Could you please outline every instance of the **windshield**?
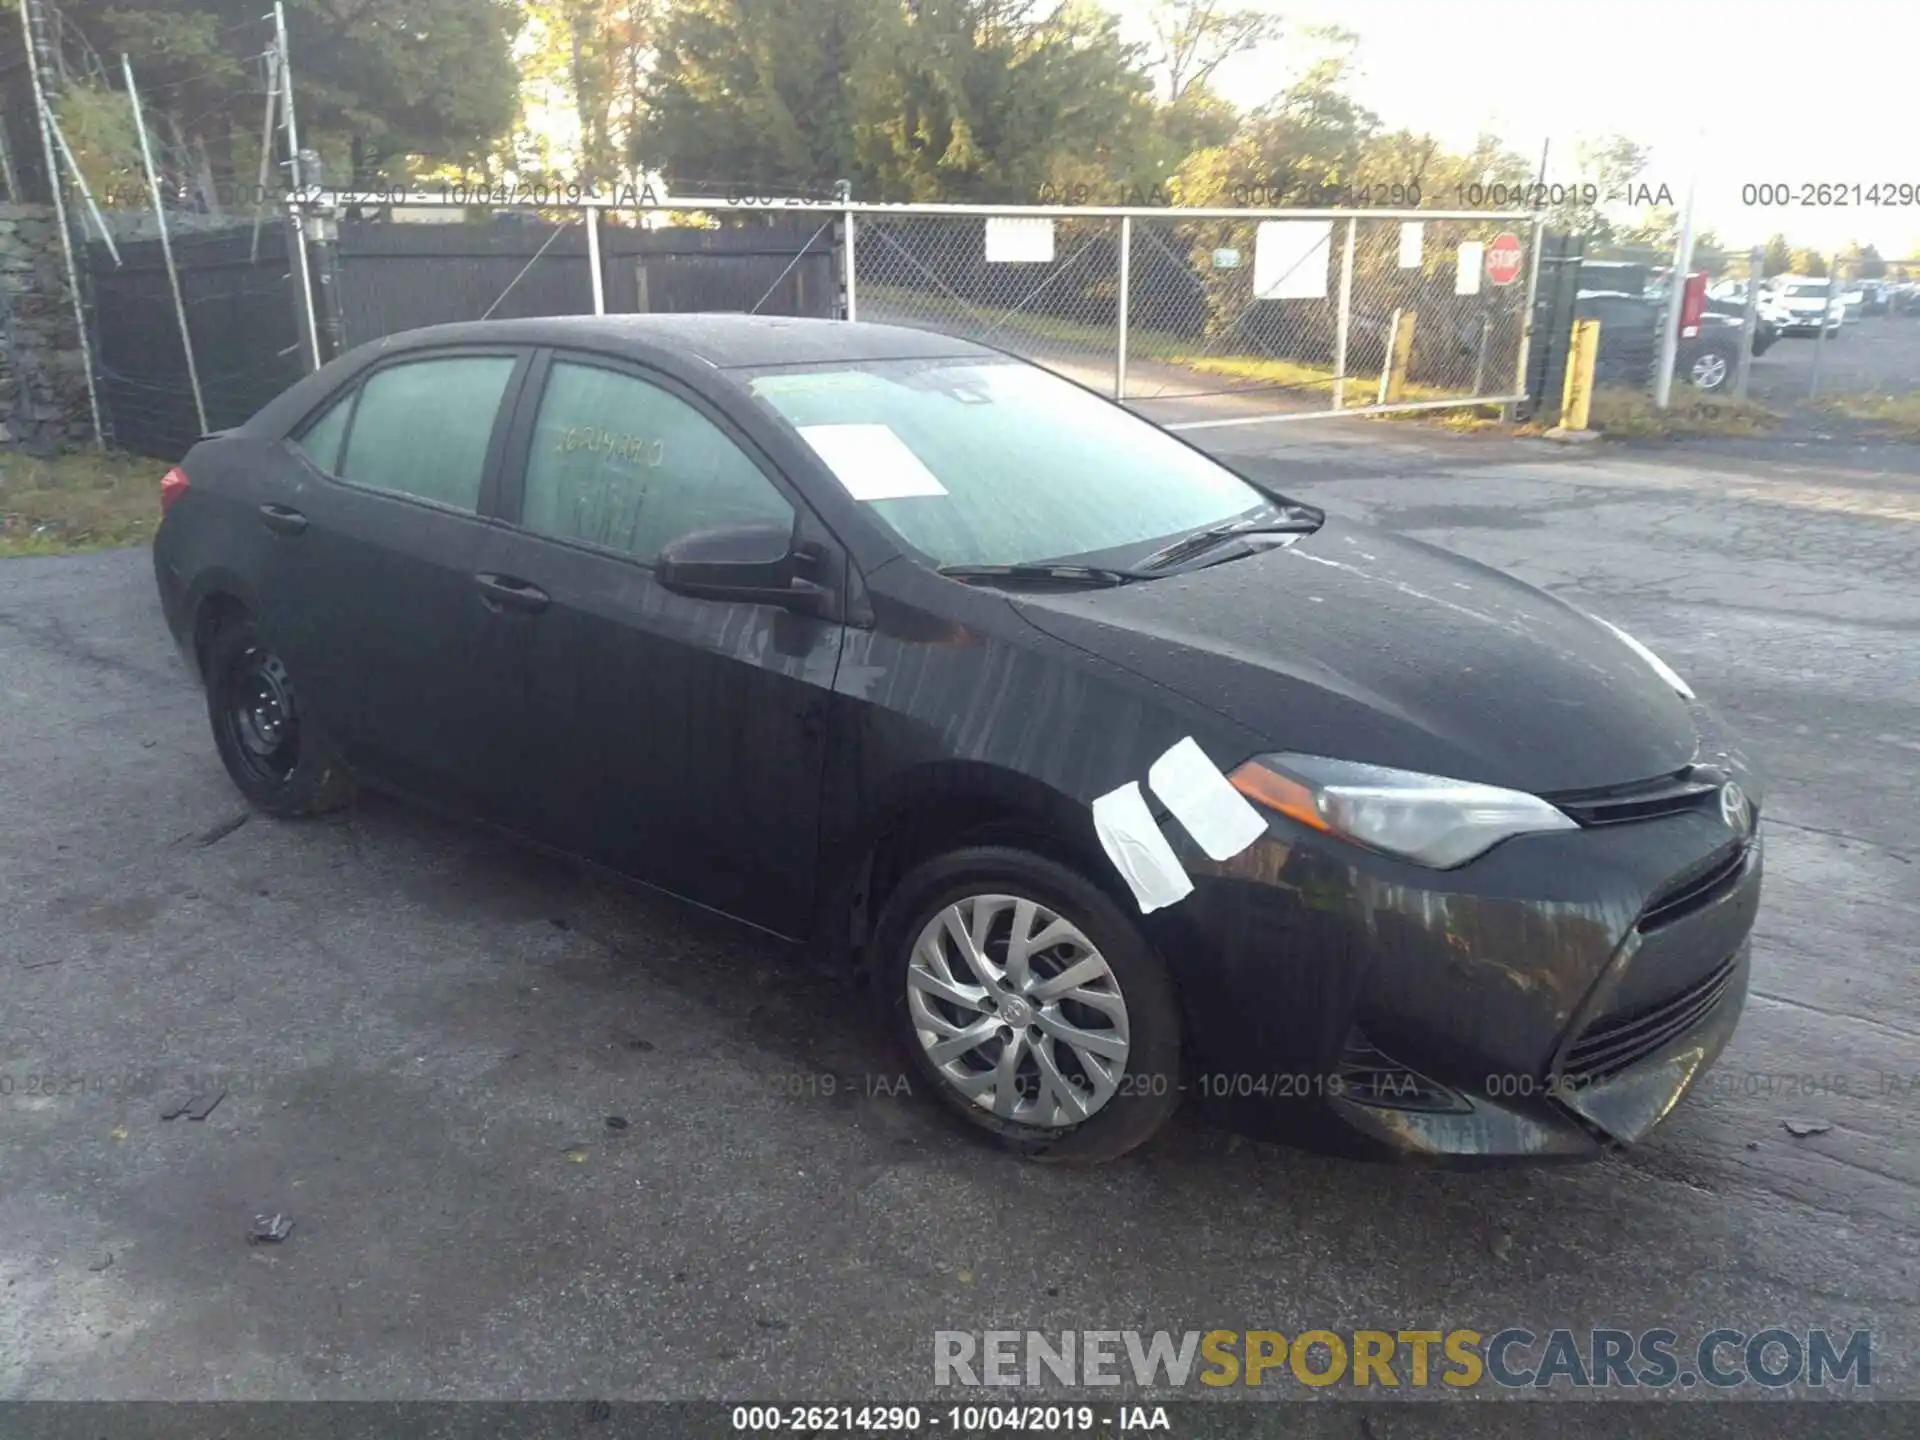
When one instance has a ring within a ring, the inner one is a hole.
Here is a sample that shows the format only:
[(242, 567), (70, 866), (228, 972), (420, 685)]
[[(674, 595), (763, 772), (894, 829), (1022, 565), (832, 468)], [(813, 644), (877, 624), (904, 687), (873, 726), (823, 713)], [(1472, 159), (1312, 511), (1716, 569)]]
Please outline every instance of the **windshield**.
[(1795, 298), (1822, 297), (1826, 294), (1826, 286), (1824, 282), (1805, 282), (1784, 286), (1782, 293), (1788, 297)]
[(1216, 462), (1138, 417), (1046, 371), (1018, 361), (967, 359), (859, 362), (752, 372), (748, 388), (761, 403), (799, 431), (853, 496), (913, 550), (937, 566), (1026, 564), (1054, 560), (1135, 558), (1174, 536), (1261, 512), (1270, 499)]

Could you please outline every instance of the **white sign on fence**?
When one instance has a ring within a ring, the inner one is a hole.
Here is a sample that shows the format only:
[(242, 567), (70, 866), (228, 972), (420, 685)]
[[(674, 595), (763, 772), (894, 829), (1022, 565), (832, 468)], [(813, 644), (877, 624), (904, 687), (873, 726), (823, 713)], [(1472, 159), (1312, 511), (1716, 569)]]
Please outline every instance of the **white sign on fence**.
[(1455, 290), (1455, 295), (1468, 296), (1480, 294), (1481, 276), (1484, 260), (1484, 243), (1479, 241), (1464, 241), (1459, 244)]
[(985, 258), (988, 263), (1051, 263), (1055, 257), (1054, 221), (1046, 217), (1008, 217), (994, 216), (985, 221)]
[(1333, 221), (1261, 221), (1256, 229), (1253, 287), (1255, 299), (1320, 299), (1328, 296), (1328, 271)]
[(1419, 268), (1421, 261), (1425, 222), (1407, 221), (1400, 224), (1398, 263), (1399, 268)]

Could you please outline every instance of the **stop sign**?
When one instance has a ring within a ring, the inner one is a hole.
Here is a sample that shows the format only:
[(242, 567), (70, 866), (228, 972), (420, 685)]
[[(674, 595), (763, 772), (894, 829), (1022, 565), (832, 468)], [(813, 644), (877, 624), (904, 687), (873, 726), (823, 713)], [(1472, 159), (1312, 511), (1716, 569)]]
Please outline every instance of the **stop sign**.
[(1503, 286), (1514, 283), (1520, 275), (1523, 256), (1522, 245), (1517, 235), (1510, 231), (1501, 233), (1490, 242), (1485, 253), (1485, 267), (1488, 278), (1494, 285)]

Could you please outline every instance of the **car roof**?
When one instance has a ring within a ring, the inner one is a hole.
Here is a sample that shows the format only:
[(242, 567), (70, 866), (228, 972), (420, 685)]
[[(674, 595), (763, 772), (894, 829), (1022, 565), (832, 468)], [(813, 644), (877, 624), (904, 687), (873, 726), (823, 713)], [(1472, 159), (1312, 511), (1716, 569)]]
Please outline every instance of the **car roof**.
[(400, 332), (373, 343), (387, 349), (486, 343), (576, 345), (644, 360), (690, 360), (717, 369), (899, 359), (999, 356), (997, 351), (946, 335), (902, 326), (840, 320), (731, 313), (662, 314), (548, 317), (461, 322)]

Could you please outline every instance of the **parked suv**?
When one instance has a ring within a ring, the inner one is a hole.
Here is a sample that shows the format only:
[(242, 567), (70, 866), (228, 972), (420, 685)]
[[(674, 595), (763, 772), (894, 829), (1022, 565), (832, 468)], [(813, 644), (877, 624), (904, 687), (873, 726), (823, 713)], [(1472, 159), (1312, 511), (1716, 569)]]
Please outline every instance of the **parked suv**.
[(1826, 317), (1828, 338), (1836, 338), (1841, 332), (1844, 321), (1844, 304), (1835, 304), (1828, 315), (1829, 282), (1826, 278), (1789, 275), (1776, 278), (1773, 294), (1789, 318), (1784, 333), (1817, 335), (1821, 329), (1822, 317)]
[[(1595, 374), (1597, 383), (1643, 386), (1655, 371), (1665, 307), (1659, 296), (1587, 291), (1577, 296), (1576, 317), (1600, 321), (1600, 339)], [(1745, 320), (1707, 311), (1696, 335), (1679, 339), (1676, 355), (1676, 374), (1701, 391), (1716, 393), (1728, 388), (1738, 365)]]

